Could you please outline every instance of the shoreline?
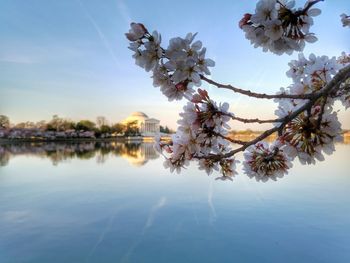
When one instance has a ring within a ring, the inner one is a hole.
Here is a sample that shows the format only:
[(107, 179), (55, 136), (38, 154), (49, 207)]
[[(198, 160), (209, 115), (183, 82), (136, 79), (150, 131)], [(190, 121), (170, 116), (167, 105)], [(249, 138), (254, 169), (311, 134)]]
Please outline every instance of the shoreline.
[[(115, 137), (111, 138), (62, 138), (48, 139), (30, 138), (16, 139), (0, 138), (0, 144), (7, 143), (5, 144), (12, 143), (36, 143), (57, 142), (154, 142), (154, 137)], [(165, 136), (160, 139), (164, 140), (169, 140), (170, 136)]]
[[(34, 143), (39, 142), (37, 143), (48, 142), (154, 142), (154, 137), (146, 137), (138, 136), (136, 137), (122, 137), (100, 138), (57, 138), (53, 139), (37, 138), (22, 138), (14, 139), (4, 138), (0, 138), (0, 144), (17, 143)], [(253, 139), (260, 135), (259, 133), (253, 133), (251, 134), (240, 134), (230, 135), (229, 137), (233, 139), (243, 140), (244, 141), (248, 141)], [(342, 142), (347, 144), (350, 143), (350, 132), (343, 133), (343, 140)], [(276, 134), (274, 134), (265, 139), (268, 141), (272, 141), (276, 138)], [(171, 140), (171, 135), (161, 137), (161, 140), (166, 141)]]

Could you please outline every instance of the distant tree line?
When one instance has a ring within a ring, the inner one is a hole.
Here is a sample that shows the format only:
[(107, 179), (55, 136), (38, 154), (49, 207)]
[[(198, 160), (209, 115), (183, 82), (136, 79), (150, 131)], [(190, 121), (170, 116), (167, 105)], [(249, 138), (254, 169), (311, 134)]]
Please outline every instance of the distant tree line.
[[(110, 124), (106, 118), (102, 116), (97, 117), (95, 122), (88, 120), (80, 120), (76, 122), (69, 119), (63, 118), (57, 115), (53, 115), (52, 119), (48, 121), (43, 120), (38, 122), (34, 122), (28, 121), (15, 124), (11, 125), (8, 117), (4, 115), (0, 115), (0, 129), (38, 129), (42, 131), (56, 132), (77, 131), (90, 132), (94, 132), (96, 137), (104, 137), (112, 134), (116, 135), (133, 136), (139, 136), (140, 132), (136, 121), (127, 123), (128, 124), (118, 123)], [(174, 132), (166, 126), (160, 126), (160, 132), (165, 133), (169, 133)]]
[(10, 127), (10, 122), (8, 117), (4, 115), (0, 115), (0, 128), (2, 129), (6, 129)]
[(160, 125), (160, 132), (163, 133), (170, 134), (171, 133), (175, 133), (175, 131), (169, 128), (168, 127), (168, 126), (163, 127), (163, 126)]

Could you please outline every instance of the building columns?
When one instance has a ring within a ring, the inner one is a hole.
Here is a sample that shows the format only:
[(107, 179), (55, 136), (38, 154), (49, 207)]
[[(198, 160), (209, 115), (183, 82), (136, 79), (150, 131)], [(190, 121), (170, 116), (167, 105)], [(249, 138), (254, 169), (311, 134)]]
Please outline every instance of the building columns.
[(157, 130), (157, 125), (154, 123), (145, 123), (145, 132), (156, 132)]
[(159, 131), (159, 125), (158, 123), (150, 122), (144, 122), (141, 127), (141, 134), (142, 132), (147, 133), (158, 133)]

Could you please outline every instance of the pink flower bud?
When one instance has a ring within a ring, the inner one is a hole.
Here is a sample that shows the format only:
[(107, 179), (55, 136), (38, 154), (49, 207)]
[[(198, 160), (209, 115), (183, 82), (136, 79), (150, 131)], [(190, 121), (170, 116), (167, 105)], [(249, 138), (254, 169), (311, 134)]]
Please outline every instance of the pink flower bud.
[(245, 13), (243, 17), (239, 22), (239, 27), (242, 29), (243, 26), (248, 24), (248, 22), (251, 18), (252, 15), (248, 13), (246, 13), (246, 15)]
[(171, 148), (167, 145), (166, 146), (165, 144), (164, 149), (167, 153), (172, 153), (173, 152)]
[(130, 24), (131, 28), (128, 33), (125, 34), (128, 40), (131, 41), (135, 41), (143, 37), (146, 32), (147, 34), (147, 30), (143, 24), (139, 23), (134, 23), (134, 22)]
[(204, 99), (209, 98), (208, 94), (206, 90), (198, 89), (198, 94)]
[(202, 97), (198, 94), (194, 94), (191, 101), (194, 103), (200, 103), (202, 101)]
[(312, 113), (311, 111), (312, 115), (315, 115), (321, 112), (321, 106), (318, 105), (312, 108)]
[(175, 86), (177, 90), (182, 91), (186, 91), (187, 87), (187, 85), (183, 82), (181, 82), (175, 85)]

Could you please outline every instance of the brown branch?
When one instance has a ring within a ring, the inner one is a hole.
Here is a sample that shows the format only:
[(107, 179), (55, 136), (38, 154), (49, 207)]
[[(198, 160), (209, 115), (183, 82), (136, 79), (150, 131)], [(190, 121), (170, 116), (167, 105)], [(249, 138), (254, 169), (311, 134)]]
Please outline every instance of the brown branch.
[(325, 109), (327, 102), (328, 96), (325, 96), (322, 102), (321, 106), (321, 110), (318, 117), (317, 122), (317, 127), (320, 128), (322, 123), (322, 118), (325, 111)]
[(250, 119), (238, 117), (233, 115), (233, 114), (225, 112), (219, 111), (215, 111), (215, 114), (218, 114), (230, 117), (233, 120), (238, 121), (244, 123), (256, 123), (260, 124), (267, 123), (271, 123), (282, 122), (283, 120), (283, 118), (271, 119), (266, 120), (262, 120), (258, 118)]
[(212, 85), (217, 86), (215, 87), (222, 88), (232, 90), (233, 92), (242, 94), (243, 95), (260, 99), (301, 99), (305, 100), (310, 99), (314, 96), (314, 93), (304, 94), (299, 95), (287, 94), (278, 94), (272, 95), (263, 93), (259, 93), (253, 92), (249, 90), (246, 90), (235, 87), (229, 84), (222, 84), (208, 78), (202, 75), (201, 74), (201, 79)]
[(282, 122), (283, 120), (283, 118), (272, 119), (266, 120), (261, 120), (257, 118), (253, 119), (248, 119), (234, 116), (230, 116), (232, 120), (234, 120), (244, 123), (256, 123), (260, 124), (267, 123), (271, 123)]
[[(307, 12), (311, 7), (319, 2), (323, 1), (325, 0), (316, 0), (312, 1), (309, 1), (306, 5), (303, 10), (302, 9), (300, 14), (303, 15), (301, 14), (306, 14)], [(297, 11), (296, 14), (298, 13)]]
[(245, 145), (246, 142), (244, 141), (234, 139), (223, 135), (219, 133), (215, 133), (213, 134), (224, 139), (231, 142), (232, 143), (243, 145)]

